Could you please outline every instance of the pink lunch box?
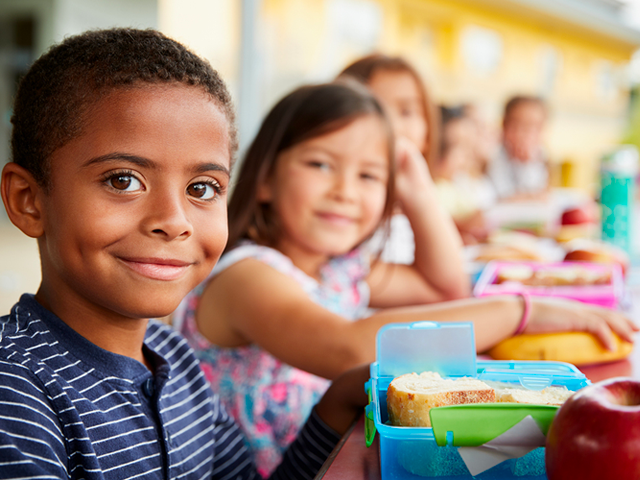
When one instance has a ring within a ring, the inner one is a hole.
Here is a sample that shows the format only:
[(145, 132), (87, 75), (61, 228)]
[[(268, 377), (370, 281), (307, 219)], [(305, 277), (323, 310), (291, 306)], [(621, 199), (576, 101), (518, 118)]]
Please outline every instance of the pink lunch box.
[[(524, 291), (533, 296), (542, 296), (572, 299), (613, 309), (617, 307), (624, 293), (624, 285), (621, 267), (616, 264), (606, 264), (583, 262), (565, 262), (547, 263), (491, 261), (485, 267), (479, 277), (473, 291), (474, 296), (479, 297), (490, 295), (507, 294), (516, 294)], [(527, 266), (537, 271), (542, 268), (565, 269), (574, 269), (579, 266), (595, 273), (610, 274), (610, 280), (607, 284), (587, 285), (532, 286), (513, 281), (508, 281), (500, 284), (496, 283), (499, 274), (503, 268), (511, 268), (518, 265)]]

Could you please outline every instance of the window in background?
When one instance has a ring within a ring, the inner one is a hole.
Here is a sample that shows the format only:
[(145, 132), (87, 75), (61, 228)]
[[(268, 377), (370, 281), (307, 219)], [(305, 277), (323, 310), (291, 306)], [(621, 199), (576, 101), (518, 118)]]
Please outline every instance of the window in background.
[(618, 83), (614, 66), (610, 61), (604, 60), (598, 60), (594, 65), (595, 83), (597, 99), (598, 98), (603, 101), (611, 101), (616, 98), (618, 91)]
[(460, 39), (462, 59), (466, 68), (471, 72), (479, 76), (489, 76), (497, 70), (502, 60), (504, 47), (502, 37), (495, 31), (483, 27), (475, 26), (468, 26), (463, 29)]
[(537, 59), (539, 76), (538, 85), (538, 95), (544, 98), (548, 98), (553, 95), (558, 77), (562, 66), (562, 57), (556, 48), (550, 45), (543, 45), (539, 50)]

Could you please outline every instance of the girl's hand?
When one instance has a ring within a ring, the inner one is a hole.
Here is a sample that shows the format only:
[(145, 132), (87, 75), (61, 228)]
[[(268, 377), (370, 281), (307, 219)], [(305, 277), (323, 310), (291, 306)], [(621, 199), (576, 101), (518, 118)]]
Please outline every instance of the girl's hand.
[(612, 331), (624, 340), (634, 342), (634, 335), (639, 329), (630, 319), (620, 312), (575, 301), (558, 299), (553, 299), (536, 297), (531, 299), (531, 314), (530, 321), (523, 333), (535, 334), (568, 331), (580, 331), (592, 333), (600, 340), (607, 349), (611, 350), (615, 349)]
[(403, 137), (399, 137), (396, 142), (396, 198), (403, 204), (418, 192), (427, 189), (434, 189), (433, 183), (426, 160), (417, 147), (409, 140)]
[(316, 412), (325, 423), (327, 425), (341, 435), (345, 433), (356, 418), (362, 413), (364, 408), (368, 403), (368, 399), (363, 386), (370, 376), (369, 364), (364, 364), (347, 371), (335, 379), (329, 388), (316, 406)]

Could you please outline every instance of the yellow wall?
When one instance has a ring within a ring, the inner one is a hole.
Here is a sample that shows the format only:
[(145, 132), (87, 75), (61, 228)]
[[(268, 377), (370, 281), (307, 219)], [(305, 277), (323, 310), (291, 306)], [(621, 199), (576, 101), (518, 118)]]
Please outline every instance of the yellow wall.
[(158, 0), (158, 27), (162, 32), (183, 43), (199, 55), (207, 59), (229, 84), (231, 91), (235, 91), (239, 67), (241, 2), (236, 0)]
[[(261, 68), (261, 102), (256, 107), (263, 115), (278, 98), (302, 83), (330, 80), (350, 61), (373, 50), (406, 56), (418, 69), (441, 103), (474, 102), (494, 127), (498, 127), (504, 101), (515, 93), (543, 94), (549, 101), (552, 113), (545, 140), (553, 163), (572, 162), (571, 184), (589, 190), (595, 188), (598, 158), (619, 141), (625, 127), (628, 93), (623, 81), (623, 70), (635, 47), (549, 16), (517, 9), (506, 0), (263, 0), (258, 36), (260, 55), (256, 60)], [(160, 0), (159, 24), (162, 30), (182, 40), (209, 59), (231, 85), (232, 92), (237, 91), (240, 26), (240, 2), (235, 0)], [(502, 46), (502, 56), (496, 70), (484, 74), (476, 72), (464, 60), (461, 38), (475, 29), (498, 38)], [(557, 73), (553, 82), (543, 86), (544, 58), (557, 58)], [(361, 26), (366, 15), (380, 23), (367, 28)], [(609, 88), (602, 88), (602, 78), (609, 80)], [(354, 13), (355, 18), (340, 18)]]
[[(446, 103), (470, 101), (478, 104), (495, 126), (499, 125), (502, 105), (509, 96), (516, 93), (543, 94), (549, 101), (552, 113), (546, 139), (552, 161), (557, 163), (568, 161), (574, 163), (571, 180), (573, 185), (590, 190), (594, 188), (598, 158), (621, 138), (625, 124), (628, 93), (622, 81), (624, 68), (635, 48), (590, 32), (582, 31), (557, 19), (526, 16), (517, 13), (484, 7), (481, 2), (446, 0), (379, 0), (385, 12), (385, 33), (380, 43), (380, 50), (407, 56), (418, 67), (439, 100)], [(498, 33), (503, 42), (503, 55), (499, 67), (489, 75), (474, 74), (463, 62), (460, 39), (465, 29), (479, 27)], [(547, 50), (554, 51), (559, 59), (558, 73), (551, 89), (542, 89), (541, 58)], [(599, 73), (611, 70), (614, 83), (607, 90), (599, 86)]]

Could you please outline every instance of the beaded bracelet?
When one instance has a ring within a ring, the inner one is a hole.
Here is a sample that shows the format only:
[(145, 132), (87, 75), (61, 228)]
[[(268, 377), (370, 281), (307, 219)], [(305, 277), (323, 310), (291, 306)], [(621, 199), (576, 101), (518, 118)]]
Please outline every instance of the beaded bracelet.
[(522, 298), (524, 303), (524, 307), (523, 312), (520, 323), (517, 329), (513, 335), (518, 335), (523, 333), (527, 326), (530, 318), (531, 306), (531, 300), (529, 295), (526, 291), (522, 291), (518, 293)]

